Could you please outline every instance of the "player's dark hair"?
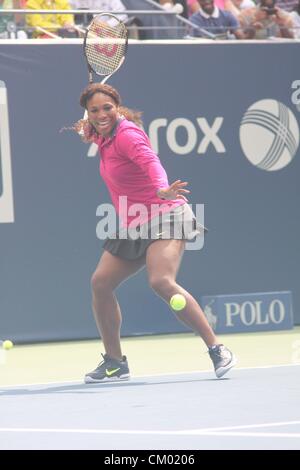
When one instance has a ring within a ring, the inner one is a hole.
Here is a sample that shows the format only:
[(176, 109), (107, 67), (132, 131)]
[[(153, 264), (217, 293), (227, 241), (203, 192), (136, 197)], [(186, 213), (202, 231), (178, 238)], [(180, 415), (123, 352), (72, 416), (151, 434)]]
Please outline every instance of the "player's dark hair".
[[(83, 108), (87, 109), (88, 101), (97, 93), (101, 93), (106, 95), (112, 98), (118, 107), (120, 115), (124, 116), (127, 120), (134, 122), (137, 126), (142, 127), (143, 125), (141, 117), (142, 116), (142, 112), (135, 110), (130, 109), (121, 105), (121, 97), (116, 89), (109, 85), (98, 83), (94, 83), (87, 86), (82, 93), (80, 97), (80, 104)], [(99, 135), (93, 125), (90, 123), (88, 119), (81, 119), (75, 123), (74, 123), (72, 127), (64, 127), (59, 131), (69, 130), (76, 131), (80, 135), (82, 140), (87, 143), (95, 141), (93, 139)]]
[(142, 121), (141, 117), (142, 113), (139, 111), (130, 109), (121, 105), (121, 98), (117, 90), (111, 86), (106, 84), (94, 83), (87, 86), (82, 93), (80, 97), (80, 102), (79, 100), (81, 106), (86, 109), (89, 101), (96, 93), (101, 93), (106, 95), (113, 99), (116, 104), (119, 108), (120, 113), (127, 119), (133, 122), (140, 127), (142, 126)]

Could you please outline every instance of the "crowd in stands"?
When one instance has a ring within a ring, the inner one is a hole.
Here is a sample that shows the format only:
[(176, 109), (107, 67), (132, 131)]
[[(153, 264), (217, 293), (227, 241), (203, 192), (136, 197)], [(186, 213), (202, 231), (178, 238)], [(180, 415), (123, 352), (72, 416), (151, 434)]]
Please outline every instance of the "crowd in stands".
[[(290, 13), (277, 5), (275, 0), (262, 0), (258, 3), (245, 8), (240, 5), (234, 0), (225, 0), (223, 3), (223, 9), (220, 4), (223, 0), (196, 0), (199, 5), (199, 9), (190, 16), (190, 21), (195, 24), (200, 28), (207, 30), (218, 35), (223, 35), (232, 36), (238, 39), (257, 39), (280, 38), (294, 38), (294, 20)], [(198, 36), (202, 35), (201, 29), (195, 30), (194, 34)]]
[[(300, 38), (300, 0), (156, 0), (164, 10), (172, 9), (179, 4), (181, 16), (189, 20), (191, 25), (186, 37), (205, 37), (205, 31), (212, 33), (218, 38), (255, 39), (284, 38)], [(26, 38), (27, 36), (35, 38), (51, 38), (57, 35), (61, 37), (78, 37), (78, 23), (83, 23), (84, 27), (91, 19), (92, 15), (85, 13), (91, 10), (114, 11), (126, 11), (126, 7), (121, 0), (0, 0), (0, 10), (15, 9), (48, 10), (83, 10), (84, 12), (80, 17), (72, 14), (0, 14), (0, 39), (13, 38)], [(118, 15), (124, 21), (128, 20), (128, 15)]]
[[(71, 14), (52, 14), (14, 15), (8, 14), (6, 15), (0, 15), (0, 38), (12, 37), (7, 29), (7, 24), (14, 23), (18, 26), (24, 26), (29, 33), (30, 37), (37, 38), (52, 38), (56, 36), (63, 37), (78, 37), (78, 31), (76, 28), (77, 21), (75, 15)], [(90, 10), (113, 11), (125, 11), (126, 9), (121, 0), (0, 0), (0, 10), (11, 9), (50, 10), (81, 10), (86, 11)], [(80, 22), (88, 24), (90, 22), (92, 15), (85, 14), (80, 18)], [(128, 15), (124, 14), (118, 16), (122, 21), (126, 21)]]
[[(0, 14), (0, 39), (14, 38), (18, 38), (22, 39), (27, 38), (27, 35), (23, 29), (16, 27), (23, 22), (24, 17), (20, 14)], [(20, 0), (0, 0), (0, 10), (17, 9), (23, 8)]]

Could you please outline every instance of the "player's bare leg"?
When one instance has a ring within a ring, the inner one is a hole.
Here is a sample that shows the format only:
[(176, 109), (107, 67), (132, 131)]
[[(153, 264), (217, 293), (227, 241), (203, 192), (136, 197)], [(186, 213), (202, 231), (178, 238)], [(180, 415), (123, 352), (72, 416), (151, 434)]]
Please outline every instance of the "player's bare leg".
[(169, 304), (171, 297), (175, 294), (182, 294), (186, 300), (186, 305), (183, 310), (174, 312), (181, 321), (195, 331), (199, 333), (208, 347), (217, 344), (217, 339), (204, 314), (200, 306), (193, 296), (176, 282), (176, 277), (184, 250), (185, 244), (185, 240), (157, 240), (148, 247), (146, 258), (146, 263), (148, 274), (150, 284), (154, 291)]
[(106, 353), (111, 357), (115, 359), (122, 360), (122, 355), (120, 341), (120, 331), (122, 319), (120, 308), (115, 295), (114, 290), (124, 281), (139, 271), (145, 264), (145, 259), (143, 258), (136, 260), (125, 260), (115, 256), (105, 250), (94, 273), (91, 280), (92, 290), (92, 303), (95, 320), (105, 348)]
[(219, 378), (228, 372), (236, 363), (236, 359), (232, 352), (222, 344), (219, 343), (201, 308), (193, 296), (179, 285), (176, 281), (176, 277), (184, 249), (185, 244), (184, 240), (159, 240), (151, 244), (147, 251), (146, 262), (150, 284), (157, 294), (165, 300), (168, 304), (172, 296), (176, 294), (180, 294), (184, 296), (186, 300), (186, 306), (180, 311), (173, 311), (180, 320), (195, 331), (199, 333), (209, 349), (209, 354), (214, 366), (216, 376)]

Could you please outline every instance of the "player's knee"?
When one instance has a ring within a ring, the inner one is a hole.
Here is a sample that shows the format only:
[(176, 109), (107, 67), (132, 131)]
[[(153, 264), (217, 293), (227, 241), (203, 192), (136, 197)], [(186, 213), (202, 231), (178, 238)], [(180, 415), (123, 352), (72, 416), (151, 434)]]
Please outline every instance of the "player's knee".
[(149, 279), (149, 283), (152, 289), (159, 295), (163, 297), (172, 291), (172, 286), (173, 282), (166, 276), (162, 276), (157, 274), (158, 275), (151, 276)]
[(105, 292), (110, 289), (109, 288), (109, 283), (107, 277), (104, 273), (97, 271), (95, 271), (92, 276), (91, 279), (91, 287), (93, 291), (93, 292), (98, 293)]

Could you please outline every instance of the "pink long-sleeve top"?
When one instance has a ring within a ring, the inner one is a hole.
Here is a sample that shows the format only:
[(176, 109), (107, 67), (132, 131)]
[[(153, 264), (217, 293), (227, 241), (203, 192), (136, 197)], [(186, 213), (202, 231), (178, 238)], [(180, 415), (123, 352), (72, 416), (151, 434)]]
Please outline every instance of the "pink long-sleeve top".
[[(184, 203), (182, 199), (166, 201), (156, 196), (158, 190), (169, 186), (168, 177), (158, 157), (153, 151), (148, 137), (144, 131), (130, 121), (122, 119), (109, 137), (99, 137), (95, 140), (98, 145), (100, 154), (100, 173), (109, 191), (115, 209), (121, 220), (123, 227), (134, 226), (144, 223), (161, 213), (167, 212)], [(144, 204), (144, 209), (138, 206), (134, 204)]]

